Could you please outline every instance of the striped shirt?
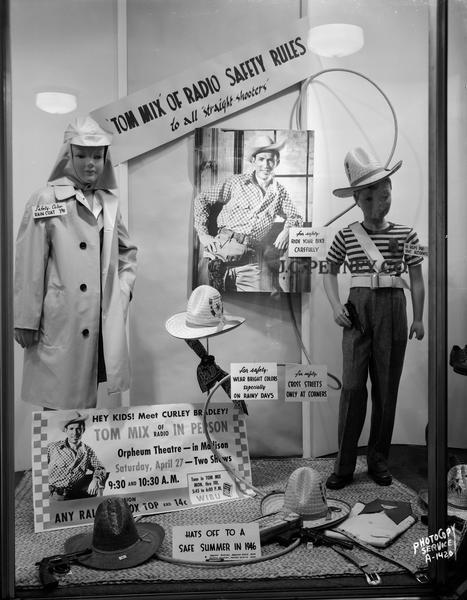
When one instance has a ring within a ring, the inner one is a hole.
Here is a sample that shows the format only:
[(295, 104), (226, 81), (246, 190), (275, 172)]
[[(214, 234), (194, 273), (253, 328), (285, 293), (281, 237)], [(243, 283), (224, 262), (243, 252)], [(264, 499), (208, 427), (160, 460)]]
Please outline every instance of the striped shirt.
[[(410, 267), (421, 264), (423, 257), (404, 254), (404, 243), (419, 245), (417, 233), (411, 227), (390, 223), (386, 229), (374, 232), (364, 228), (384, 258), (384, 262), (381, 268), (381, 272), (390, 275), (399, 275), (404, 272)], [(336, 234), (328, 252), (327, 261), (336, 267), (332, 272), (336, 272), (345, 262), (352, 274), (359, 274), (373, 272), (377, 270), (364, 252), (350, 227), (345, 227)]]
[(288, 192), (284, 186), (275, 180), (271, 182), (264, 192), (256, 182), (252, 173), (231, 176), (223, 182), (212, 187), (200, 193), (196, 198), (194, 204), (194, 225), (198, 234), (208, 234), (207, 224), (212, 207), (216, 204), (222, 204), (223, 207), (217, 218), (217, 224), (218, 228), (224, 227), (238, 233), (246, 234), (256, 241), (260, 241), (268, 234), (277, 214), (285, 219), (285, 227), (298, 226), (302, 225), (303, 220), (293, 203)]

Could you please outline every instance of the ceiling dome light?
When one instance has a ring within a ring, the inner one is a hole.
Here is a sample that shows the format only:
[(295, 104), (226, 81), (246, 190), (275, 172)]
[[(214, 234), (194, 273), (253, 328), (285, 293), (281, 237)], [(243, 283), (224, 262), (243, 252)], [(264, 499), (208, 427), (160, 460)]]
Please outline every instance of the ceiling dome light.
[(62, 92), (40, 92), (36, 94), (36, 106), (43, 111), (54, 114), (65, 114), (74, 111), (77, 107), (77, 97), (73, 94)]
[(327, 24), (312, 28), (309, 33), (308, 38), (308, 46), (311, 51), (316, 54), (323, 57), (341, 57), (353, 54), (361, 49), (364, 44), (364, 37), (362, 28), (356, 25), (344, 24)]

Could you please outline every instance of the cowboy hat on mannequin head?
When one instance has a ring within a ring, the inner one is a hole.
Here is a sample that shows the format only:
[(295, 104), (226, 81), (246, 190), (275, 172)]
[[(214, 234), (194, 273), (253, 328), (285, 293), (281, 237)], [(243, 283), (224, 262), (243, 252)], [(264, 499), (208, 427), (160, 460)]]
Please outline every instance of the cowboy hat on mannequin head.
[(346, 187), (334, 189), (333, 193), (335, 196), (343, 198), (350, 197), (357, 191), (363, 189), (389, 177), (401, 167), (403, 161), (399, 161), (391, 168), (386, 168), (377, 160), (366, 152), (363, 148), (357, 147), (347, 153), (344, 162), (344, 166), (350, 185)]

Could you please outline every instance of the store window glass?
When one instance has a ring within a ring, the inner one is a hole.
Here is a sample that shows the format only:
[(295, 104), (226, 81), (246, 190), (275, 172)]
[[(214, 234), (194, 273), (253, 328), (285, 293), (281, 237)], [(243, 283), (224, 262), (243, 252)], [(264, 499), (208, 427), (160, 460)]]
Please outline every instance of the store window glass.
[[(461, 201), (463, 180), (462, 165), (465, 160), (465, 145), (463, 141), (466, 124), (465, 103), (463, 99), (465, 91), (467, 7), (463, 2), (449, 3), (448, 24), (447, 103), (448, 107), (447, 138), (448, 165), (447, 176), (447, 231), (448, 235), (447, 252), (447, 342), (449, 357), (447, 377), (447, 522), (457, 536), (455, 548), (458, 554), (455, 564), (451, 561), (449, 573), (457, 583), (463, 581), (460, 566), (465, 559), (466, 545), (466, 463), (467, 456), (466, 438), (459, 425), (465, 420), (465, 400), (467, 392), (466, 365), (465, 327), (463, 307), (465, 303), (465, 284), (463, 280), (465, 269), (461, 268), (462, 257), (465, 256), (465, 240), (459, 228), (464, 221), (463, 208)], [(459, 590), (465, 589), (465, 584), (459, 583)]]
[(8, 13), (11, 148), (5, 165), (11, 181), (11, 247), (15, 239), (14, 456), (9, 485), (15, 488), (15, 596), (38, 597), (57, 588), (63, 596), (197, 593), (200, 597), (308, 594), (342, 598), (344, 589), (362, 597), (397, 589), (409, 596), (427, 595), (436, 586), (434, 563), (443, 562), (461, 589), (458, 555), (464, 549), (467, 452), (462, 428), (467, 367), (463, 278), (462, 187), (466, 3), (449, 3), (449, 141), (448, 382), (448, 484), (448, 519), (441, 549), (433, 546), (428, 528), (429, 446), (437, 441), (428, 423), (428, 348), (430, 325), (425, 297), (429, 264), (429, 110), (431, 10), (430, 0), (235, 0), (98, 0), (10, 0)]

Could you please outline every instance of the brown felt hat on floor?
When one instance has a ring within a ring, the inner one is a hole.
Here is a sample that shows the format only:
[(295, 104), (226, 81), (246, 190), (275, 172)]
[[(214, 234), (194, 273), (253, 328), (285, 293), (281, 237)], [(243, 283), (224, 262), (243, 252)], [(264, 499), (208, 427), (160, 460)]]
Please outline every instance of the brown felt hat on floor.
[(93, 533), (82, 533), (69, 538), (65, 543), (65, 553), (72, 553), (80, 552), (90, 548), (90, 553), (77, 558), (78, 562), (85, 566), (97, 569), (110, 570), (123, 569), (136, 566), (148, 560), (159, 548), (164, 538), (165, 533), (162, 527), (154, 523), (147, 522), (141, 523), (135, 523), (128, 504), (124, 498), (111, 497), (100, 503), (96, 511)]

